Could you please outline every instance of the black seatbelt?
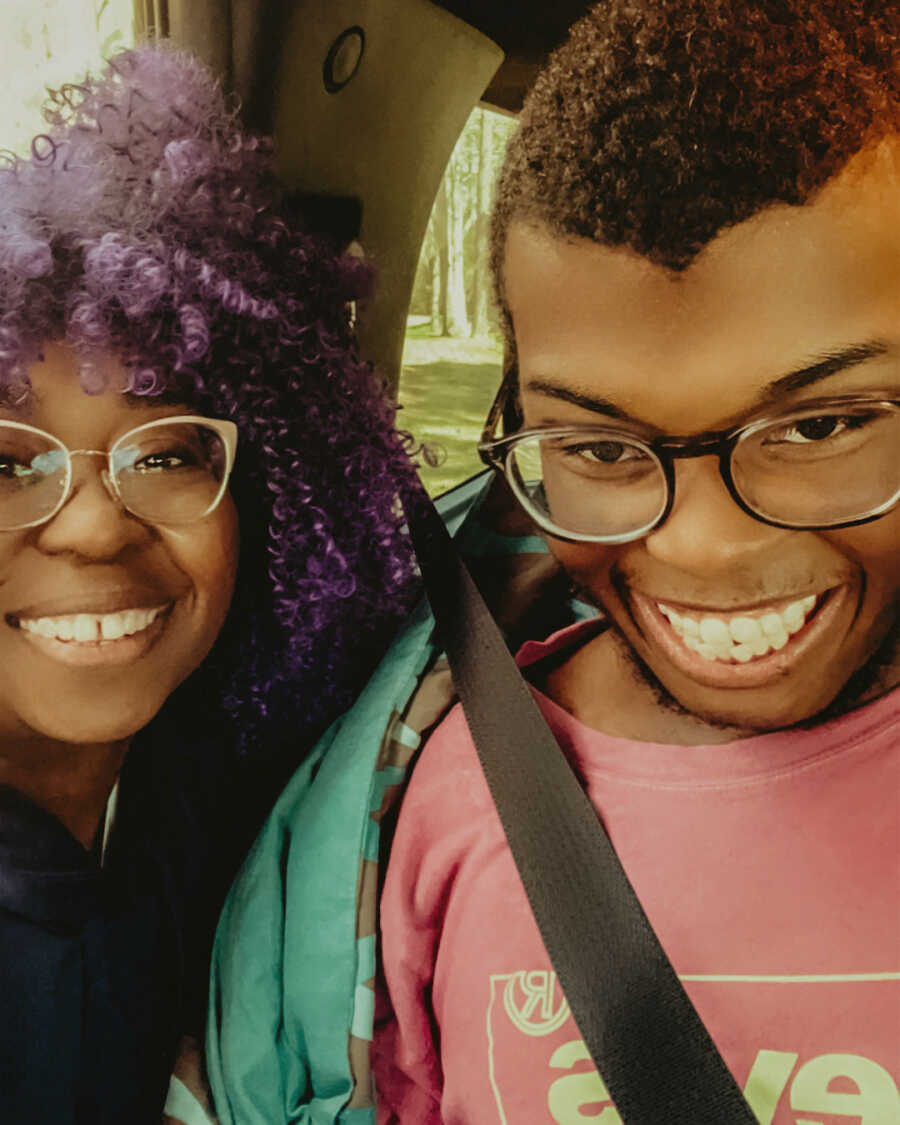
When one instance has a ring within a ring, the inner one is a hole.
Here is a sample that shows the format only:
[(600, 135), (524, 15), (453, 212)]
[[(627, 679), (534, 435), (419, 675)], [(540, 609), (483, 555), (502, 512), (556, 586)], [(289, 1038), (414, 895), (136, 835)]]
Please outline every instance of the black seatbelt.
[(431, 502), (419, 497), (407, 505), (410, 529), (432, 609), (487, 782), (542, 938), (583, 1039), (625, 1125), (759, 1125), (692, 1004), (656, 936), (593, 808), (540, 712), (493, 619)]

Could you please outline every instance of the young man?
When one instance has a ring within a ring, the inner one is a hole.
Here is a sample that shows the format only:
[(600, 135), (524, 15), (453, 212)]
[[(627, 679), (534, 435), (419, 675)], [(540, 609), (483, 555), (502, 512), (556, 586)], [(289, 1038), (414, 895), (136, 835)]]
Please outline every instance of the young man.
[[(590, 797), (673, 964), (757, 1117), (768, 1125), (900, 1122), (900, 651), (900, 108), (897, 5), (811, 0), (743, 5), (722, 0), (612, 0), (585, 17), (537, 83), (506, 161), (494, 221), (496, 279), (514, 363), (492, 416), (508, 424), (484, 446), (580, 594), (601, 616), (525, 646), (518, 657), (546, 718)], [(429, 738), (407, 788), (393, 836), (380, 912), (383, 983), (373, 1053), (380, 1122), (441, 1123), (621, 1121), (575, 1027), (524, 896), (460, 709), (453, 711)], [(308, 981), (327, 961), (306, 943), (284, 959), (286, 1019), (294, 1042), (317, 1033), (329, 998)], [(322, 807), (295, 787), (264, 847), (283, 868), (288, 833), (295, 866), (285, 885), (293, 898), (312, 889), (299, 857), (322, 835), (299, 825)], [(316, 1099), (338, 1075), (317, 1047), (292, 1064)], [(373, 693), (354, 710), (323, 761), (347, 766)], [(287, 923), (323, 918), (308, 898), (287, 907)], [(221, 1004), (240, 997), (222, 945)], [(234, 902), (265, 886), (257, 856)], [(353, 1033), (366, 1038), (365, 989), (356, 988)], [(421, 688), (391, 738), (413, 743), (409, 730)], [(378, 811), (386, 780), (370, 787), (368, 808)], [(357, 985), (375, 968), (358, 952)], [(388, 671), (369, 690), (387, 696)]]

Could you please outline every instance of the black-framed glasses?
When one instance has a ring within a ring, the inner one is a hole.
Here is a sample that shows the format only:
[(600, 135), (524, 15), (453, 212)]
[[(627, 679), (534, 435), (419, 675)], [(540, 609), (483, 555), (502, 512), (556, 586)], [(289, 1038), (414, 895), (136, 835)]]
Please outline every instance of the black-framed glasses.
[(190, 524), (212, 513), (224, 495), (234, 463), (238, 432), (234, 422), (182, 414), (145, 423), (120, 436), (108, 450), (69, 449), (54, 435), (25, 423), (0, 420), (0, 531), (22, 530), (50, 521), (66, 503), (73, 485), (72, 460), (75, 456), (95, 456), (107, 459), (101, 475), (109, 494), (130, 513), (146, 522), (164, 525)]
[(686, 437), (666, 436), (646, 439), (617, 424), (560, 426), (521, 430), (500, 437), (496, 433), (509, 409), (514, 377), (506, 378), (491, 409), (478, 448), (483, 461), (505, 476), (518, 500), (541, 528), (558, 539), (621, 544), (650, 534), (667, 519), (675, 497), (675, 459), (717, 455), (720, 473), (733, 499), (747, 514), (767, 524), (796, 530), (847, 527), (875, 520), (900, 502), (900, 400), (887, 393), (871, 392), (834, 396), (805, 403), (802, 407), (726, 430)]

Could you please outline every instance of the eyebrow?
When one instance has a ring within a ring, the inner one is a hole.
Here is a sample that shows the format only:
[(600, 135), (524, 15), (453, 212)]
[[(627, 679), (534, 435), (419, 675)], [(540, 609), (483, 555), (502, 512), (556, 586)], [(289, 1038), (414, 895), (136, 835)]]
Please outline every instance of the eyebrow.
[(157, 406), (178, 406), (187, 407), (185, 396), (173, 390), (170, 390), (151, 395), (139, 395), (128, 392), (122, 393), (122, 401), (128, 407), (136, 409)]
[[(756, 400), (744, 413), (776, 403), (782, 398), (838, 374), (843, 373), (869, 360), (889, 353), (892, 347), (884, 340), (873, 340), (820, 355), (796, 369), (768, 383)], [(604, 416), (646, 427), (645, 422), (628, 413), (609, 399), (585, 394), (574, 389), (540, 377), (525, 380), (524, 389), (551, 397)]]
[(889, 353), (890, 349), (888, 342), (881, 340), (874, 340), (862, 344), (854, 345), (822, 355), (810, 363), (770, 382), (765, 389), (761, 398), (761, 406), (825, 379), (853, 368), (869, 360)]
[[(164, 407), (177, 406), (189, 408), (184, 396), (174, 391), (165, 391), (154, 395), (137, 395), (130, 392), (122, 392), (120, 401), (128, 408), (136, 410), (155, 406)], [(19, 416), (31, 416), (36, 409), (40, 409), (45, 403), (46, 397), (38, 394), (34, 390), (30, 390), (27, 397), (22, 403), (14, 404), (0, 402), (0, 410)]]

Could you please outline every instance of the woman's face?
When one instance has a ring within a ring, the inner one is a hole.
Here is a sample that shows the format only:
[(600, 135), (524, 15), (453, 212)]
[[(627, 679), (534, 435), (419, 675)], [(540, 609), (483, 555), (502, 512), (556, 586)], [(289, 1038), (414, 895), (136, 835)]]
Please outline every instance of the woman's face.
[[(168, 696), (205, 658), (223, 625), (232, 595), (238, 556), (238, 519), (233, 502), (227, 493), (213, 513), (194, 523), (171, 528), (149, 524), (129, 514), (111, 497), (100, 475), (106, 464), (101, 457), (74, 457), (71, 493), (65, 505), (48, 523), (0, 535), (0, 749), (27, 745), (34, 737), (81, 744), (121, 740), (141, 729), (158, 711)], [(83, 393), (73, 355), (64, 345), (51, 344), (30, 371), (33, 395), (22, 409), (0, 408), (0, 419), (25, 422), (58, 437), (70, 450), (107, 450), (119, 436), (148, 421), (191, 412), (181, 405), (162, 405), (112, 389), (94, 397)], [(116, 640), (75, 639), (99, 628), (100, 634), (127, 632)], [(113, 357), (107, 357), (112, 387), (120, 384), (121, 367)]]

